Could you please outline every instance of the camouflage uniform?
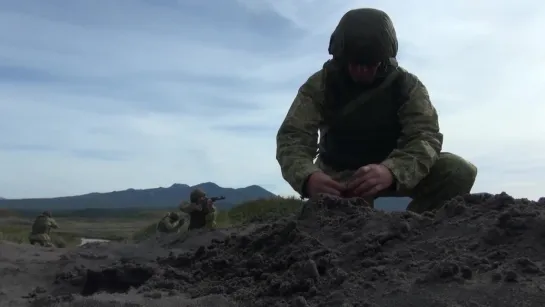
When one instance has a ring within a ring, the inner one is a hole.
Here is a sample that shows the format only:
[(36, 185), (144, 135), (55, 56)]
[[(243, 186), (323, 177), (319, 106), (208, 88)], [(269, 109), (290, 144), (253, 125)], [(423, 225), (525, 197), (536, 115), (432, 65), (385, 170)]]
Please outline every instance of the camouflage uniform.
[(29, 236), (29, 240), (30, 244), (34, 245), (35, 244), (39, 244), (43, 246), (50, 247), (54, 246), (51, 239), (50, 234), (51, 229), (59, 229), (58, 225), (49, 211), (44, 212), (36, 218), (32, 226), (32, 230)]
[(159, 221), (157, 225), (156, 232), (158, 236), (165, 234), (173, 233), (177, 233), (184, 224), (184, 220), (180, 218), (178, 214), (174, 212), (169, 212)]
[[(196, 229), (201, 228), (207, 228), (212, 229), (216, 227), (216, 223), (217, 211), (214, 205), (212, 200), (206, 197), (206, 193), (200, 189), (196, 189), (191, 192), (190, 197), (190, 204), (186, 205), (180, 205), (180, 210), (190, 216), (190, 220), (188, 230)], [(210, 206), (206, 205), (210, 202)]]
[[(382, 164), (390, 170), (394, 178), (394, 186), (376, 196), (400, 197), (407, 196), (413, 199), (407, 209), (416, 212), (432, 210), (442, 205), (443, 201), (470, 192), (477, 174), (477, 167), (453, 153), (442, 152), (443, 136), (440, 132), (437, 113), (422, 82), (414, 75), (400, 67), (395, 58), (397, 54), (397, 40), (394, 27), (389, 17), (382, 11), (371, 9), (356, 9), (345, 14), (331, 37), (329, 51), (334, 57), (325, 63), (322, 69), (311, 76), (300, 88), (277, 134), (277, 158), (284, 178), (297, 192), (306, 198), (306, 181), (312, 173), (321, 170), (339, 182), (346, 184), (359, 167), (369, 164)], [(350, 82), (345, 68), (351, 61), (351, 56), (357, 56), (381, 63), (374, 82), (366, 87)], [(321, 134), (318, 144), (318, 130)]]

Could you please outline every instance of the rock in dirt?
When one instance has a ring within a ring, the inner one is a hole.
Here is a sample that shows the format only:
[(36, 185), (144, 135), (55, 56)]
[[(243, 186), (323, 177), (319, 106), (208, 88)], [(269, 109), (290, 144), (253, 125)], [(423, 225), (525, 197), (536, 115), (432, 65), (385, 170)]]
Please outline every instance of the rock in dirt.
[[(86, 268), (77, 267), (77, 256), (71, 265), (63, 264), (62, 271), (57, 273), (56, 284), (41, 288), (34, 301), (40, 300), (40, 306), (53, 306), (57, 304), (79, 304), (85, 300), (95, 300), (105, 303), (92, 306), (108, 306), (105, 298), (123, 300), (130, 306), (167, 306), (174, 297), (179, 306), (352, 306), (506, 306), (545, 306), (545, 267), (545, 209), (542, 204), (524, 199), (515, 199), (504, 193), (499, 195), (477, 194), (458, 197), (448, 202), (439, 210), (421, 215), (409, 212), (385, 212), (369, 208), (358, 200), (324, 197), (306, 202), (300, 216), (250, 228), (197, 232), (184, 239), (176, 238), (155, 246), (156, 258), (100, 256), (86, 258)], [(151, 255), (150, 248), (141, 242), (141, 249)], [(138, 254), (138, 246), (132, 246), (134, 255)]]

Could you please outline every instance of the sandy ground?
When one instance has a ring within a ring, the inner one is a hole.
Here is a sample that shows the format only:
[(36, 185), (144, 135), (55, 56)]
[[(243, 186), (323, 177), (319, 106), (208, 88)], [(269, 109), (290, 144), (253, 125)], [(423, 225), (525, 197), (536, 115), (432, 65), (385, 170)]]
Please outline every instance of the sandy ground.
[(80, 246), (91, 243), (97, 243), (110, 242), (110, 240), (101, 239), (85, 238), (81, 238), (81, 243), (79, 244)]
[(345, 200), (326, 197), (308, 202), (299, 216), (284, 218), (270, 223), (210, 231), (198, 231), (183, 235), (172, 235), (135, 244), (107, 243), (92, 243), (70, 250), (52, 249), (0, 242), (0, 306), (211, 306), (294, 307), (327, 306), (353, 307), (360, 306), (427, 306), (478, 307), (545, 306), (545, 275), (543, 265), (545, 250), (545, 204), (515, 199), (506, 194), (492, 195), (481, 194), (460, 197), (451, 201), (438, 211), (421, 215), (404, 212), (388, 213), (367, 208), (357, 200)]

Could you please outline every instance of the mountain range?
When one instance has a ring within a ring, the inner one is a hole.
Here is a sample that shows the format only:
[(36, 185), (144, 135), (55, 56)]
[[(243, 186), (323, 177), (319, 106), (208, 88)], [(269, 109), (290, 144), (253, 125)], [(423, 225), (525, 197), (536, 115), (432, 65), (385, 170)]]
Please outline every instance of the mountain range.
[(274, 197), (276, 195), (256, 185), (236, 189), (221, 187), (211, 181), (193, 186), (183, 184), (174, 184), (166, 188), (162, 187), (147, 189), (130, 189), (105, 193), (92, 193), (81, 195), (64, 197), (48, 198), (16, 199), (0, 199), (0, 208), (26, 210), (78, 210), (91, 208), (104, 209), (147, 208), (170, 208), (178, 206), (182, 200), (189, 200), (189, 196), (192, 190), (196, 188), (201, 188), (210, 196), (225, 196), (227, 199), (217, 202), (218, 207), (228, 208), (246, 201), (257, 199)]
[[(194, 188), (201, 188), (210, 196), (225, 196), (227, 199), (216, 202), (217, 207), (221, 209), (229, 209), (237, 205), (250, 200), (275, 197), (276, 195), (260, 186), (254, 185), (242, 188), (225, 188), (211, 182), (207, 182), (192, 186), (181, 184), (174, 184), (166, 188), (162, 187), (147, 189), (130, 189), (105, 193), (91, 193), (82, 195), (51, 198), (9, 199), (0, 198), (0, 208), (31, 211), (38, 210), (78, 210), (94, 208), (99, 209), (127, 209), (131, 208), (154, 209), (160, 209), (176, 207), (184, 200), (189, 200), (189, 195)], [(389, 211), (404, 210), (410, 199), (406, 198), (384, 198), (376, 200), (376, 207)]]

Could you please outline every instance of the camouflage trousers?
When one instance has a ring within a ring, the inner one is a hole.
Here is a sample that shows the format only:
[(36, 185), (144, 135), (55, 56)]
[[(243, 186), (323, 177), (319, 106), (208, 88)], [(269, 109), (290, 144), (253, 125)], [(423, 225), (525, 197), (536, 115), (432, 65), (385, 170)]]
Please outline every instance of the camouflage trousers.
[(50, 236), (47, 234), (30, 234), (28, 239), (30, 244), (33, 245), (38, 244), (42, 246), (49, 247), (53, 247), (54, 245), (52, 241)]
[[(187, 231), (189, 231), (197, 229), (215, 229), (217, 226), (217, 221), (216, 223), (217, 217), (217, 211), (213, 211), (215, 212), (211, 212), (205, 215), (205, 224), (201, 227), (197, 227), (190, 229), (188, 227)], [(190, 224), (191, 226), (191, 221)]]
[[(477, 168), (473, 164), (459, 156), (447, 152), (443, 152), (431, 169), (430, 174), (426, 177), (412, 190), (402, 191), (387, 190), (372, 198), (366, 200), (369, 204), (373, 205), (375, 199), (381, 197), (409, 197), (413, 199), (408, 205), (407, 210), (419, 213), (436, 209), (442, 206), (444, 202), (460, 195), (470, 193), (475, 181), (477, 174)], [(350, 171), (336, 172), (327, 166), (318, 158), (316, 164), (326, 173), (339, 182), (347, 182), (355, 171)]]

